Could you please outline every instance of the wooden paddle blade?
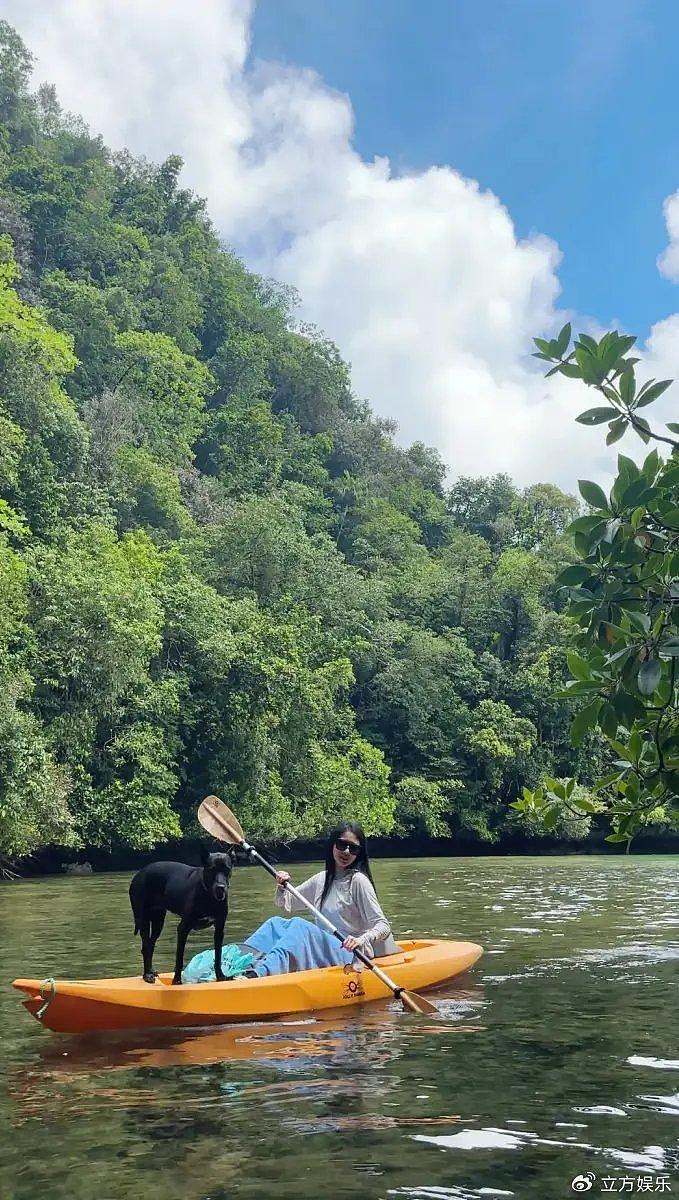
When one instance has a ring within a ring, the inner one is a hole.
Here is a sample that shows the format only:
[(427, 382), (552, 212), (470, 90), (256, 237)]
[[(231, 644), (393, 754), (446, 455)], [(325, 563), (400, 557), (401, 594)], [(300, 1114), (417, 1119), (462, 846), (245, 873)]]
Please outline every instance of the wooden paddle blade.
[(400, 993), (401, 1003), (411, 1012), (422, 1015), (438, 1014), (438, 1010), (435, 1005), (420, 995), (405, 990)]
[(201, 802), (198, 811), (198, 820), (205, 830), (217, 839), (227, 843), (239, 845), (243, 843), (245, 839), (242, 827), (233, 813), (218, 797), (210, 795)]

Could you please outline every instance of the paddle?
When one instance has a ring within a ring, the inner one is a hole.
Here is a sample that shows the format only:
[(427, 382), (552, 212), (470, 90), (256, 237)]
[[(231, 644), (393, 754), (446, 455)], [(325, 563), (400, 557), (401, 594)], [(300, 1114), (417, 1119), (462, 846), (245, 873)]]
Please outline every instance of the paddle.
[[(219, 840), (239, 846), (252, 860), (265, 868), (271, 876), (276, 877), (276, 869), (268, 862), (246, 841), (243, 829), (232, 811), (216, 796), (207, 796), (198, 808), (198, 820), (205, 830)], [(409, 1011), (422, 1015), (434, 1014), (438, 1011), (434, 1005), (422, 997), (399, 986), (357, 947), (352, 953), (385, 984)], [(284, 886), (305, 906), (328, 931), (340, 941), (344, 942), (344, 935), (309, 901), (288, 881)]]

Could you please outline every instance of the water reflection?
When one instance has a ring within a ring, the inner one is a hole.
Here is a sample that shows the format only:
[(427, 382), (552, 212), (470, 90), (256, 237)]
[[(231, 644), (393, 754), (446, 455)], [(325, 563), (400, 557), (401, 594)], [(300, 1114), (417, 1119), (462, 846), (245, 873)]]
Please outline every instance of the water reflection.
[[(436, 996), (439, 1018), (420, 1020), (390, 1003), (307, 1021), (78, 1039), (45, 1035), (7, 989), (0, 997), (9, 1097), (0, 1097), (0, 1195), (15, 1200), (33, 1200), (37, 1192), (56, 1200), (125, 1200), (143, 1193), (144, 1200), (292, 1200), (324, 1198), (440, 1200), (501, 1196), (546, 1200), (570, 1194), (570, 1180), (579, 1172), (668, 1171), (679, 1192), (677, 1136), (679, 1110), (675, 964), (679, 954), (679, 869), (676, 859), (506, 859), (413, 861), (376, 864), (381, 895), (404, 933), (470, 938), (488, 947), (474, 974)], [(6, 978), (19, 974), (69, 976), (127, 974), (136, 971), (138, 949), (130, 936), (126, 892), (128, 876), (32, 882), (0, 890)], [(237, 941), (270, 909), (268, 881), (246, 871), (235, 879), (230, 931)], [(172, 959), (173, 931), (167, 930), (158, 948), (159, 965)]]
[[(449, 987), (436, 993), (442, 1019), (425, 1021), (404, 1019), (395, 1005), (378, 1005), (362, 1010), (340, 1010), (335, 1019), (308, 1019), (186, 1030), (155, 1030), (130, 1033), (48, 1037), (38, 1048), (37, 1063), (9, 1071), (9, 1089), (17, 1111), (23, 1118), (75, 1111), (82, 1102), (91, 1110), (96, 1106), (154, 1106), (156, 1102), (155, 1073), (174, 1069), (178, 1081), (183, 1071), (201, 1067), (228, 1068), (244, 1061), (256, 1063), (258, 1069), (290, 1077), (292, 1081), (271, 1080), (253, 1086), (222, 1084), (222, 1101), (236, 1096), (274, 1099), (298, 1088), (307, 1097), (317, 1088), (351, 1095), (351, 1080), (363, 1079), (367, 1072), (381, 1071), (404, 1052), (404, 1023), (409, 1042), (483, 1033), (484, 1025), (469, 1021), (470, 1012), (483, 1005), (483, 987), (469, 983)], [(311, 1132), (344, 1127), (387, 1128), (404, 1123), (399, 1117), (378, 1115), (357, 1119), (347, 1113), (317, 1125)], [(136, 1083), (109, 1084), (107, 1076), (133, 1072)], [(441, 1124), (458, 1117), (414, 1118), (414, 1124)], [(188, 1102), (191, 1108), (201, 1107), (203, 1096), (195, 1095)], [(308, 1074), (314, 1070), (324, 1070), (323, 1078), (309, 1081)], [(334, 1085), (330, 1076), (333, 1071), (338, 1077)]]

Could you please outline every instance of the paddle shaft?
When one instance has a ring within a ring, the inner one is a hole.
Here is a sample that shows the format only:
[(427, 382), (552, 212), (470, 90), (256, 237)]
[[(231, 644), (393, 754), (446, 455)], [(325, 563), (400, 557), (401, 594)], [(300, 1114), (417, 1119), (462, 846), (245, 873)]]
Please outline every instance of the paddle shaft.
[[(331, 934), (343, 943), (346, 937), (308, 900), (290, 882), (286, 882), (285, 886), (303, 906), (307, 908), (326, 929)], [(358, 947), (351, 952), (391, 990), (396, 998), (401, 999), (406, 989), (399, 986), (391, 979)], [(275, 878), (277, 874), (276, 869), (253, 847), (244, 840), (241, 844), (241, 848), (248, 854), (252, 861), (256, 861), (262, 866)]]

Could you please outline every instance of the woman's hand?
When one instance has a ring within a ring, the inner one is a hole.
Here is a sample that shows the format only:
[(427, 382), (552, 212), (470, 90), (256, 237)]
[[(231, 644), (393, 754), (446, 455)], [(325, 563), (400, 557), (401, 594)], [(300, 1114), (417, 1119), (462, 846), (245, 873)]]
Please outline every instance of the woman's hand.
[(348, 951), (352, 951), (361, 946), (360, 939), (352, 936), (347, 936), (344, 940), (342, 944), (344, 949)]
[(275, 876), (278, 886), (283, 886), (290, 881), (290, 876), (288, 872), (284, 871), (277, 871)]

